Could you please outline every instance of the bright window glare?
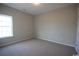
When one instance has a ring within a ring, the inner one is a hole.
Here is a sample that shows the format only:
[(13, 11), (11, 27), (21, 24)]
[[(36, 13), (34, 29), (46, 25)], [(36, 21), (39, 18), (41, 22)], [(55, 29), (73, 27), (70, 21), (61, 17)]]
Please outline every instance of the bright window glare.
[(12, 16), (4, 15), (0, 14), (0, 38), (9, 37), (13, 36), (13, 27), (12, 20)]

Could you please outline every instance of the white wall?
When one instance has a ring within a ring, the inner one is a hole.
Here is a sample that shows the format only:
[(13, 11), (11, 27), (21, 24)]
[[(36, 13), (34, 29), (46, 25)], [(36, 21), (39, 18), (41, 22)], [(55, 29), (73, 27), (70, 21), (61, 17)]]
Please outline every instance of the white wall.
[(33, 19), (32, 15), (23, 13), (24, 12), (21, 12), (12, 8), (1, 5), (0, 6), (0, 14), (4, 14), (8, 15), (13, 16), (13, 31), (14, 37), (10, 38), (5, 38), (1, 39), (0, 37), (0, 45), (3, 44), (4, 44), (15, 41), (21, 40), (28, 39), (32, 38), (33, 33), (32, 32), (33, 23), (32, 22), (32, 17)]
[(62, 8), (61, 8), (57, 10), (52, 11), (44, 14), (37, 15), (35, 18), (35, 23), (36, 27), (35, 25), (36, 29), (35, 28), (36, 31), (36, 37), (41, 39), (46, 40), (53, 42), (55, 42), (66, 45), (70, 46), (74, 46), (76, 38), (76, 14), (77, 16), (76, 11), (76, 6), (70, 6)]

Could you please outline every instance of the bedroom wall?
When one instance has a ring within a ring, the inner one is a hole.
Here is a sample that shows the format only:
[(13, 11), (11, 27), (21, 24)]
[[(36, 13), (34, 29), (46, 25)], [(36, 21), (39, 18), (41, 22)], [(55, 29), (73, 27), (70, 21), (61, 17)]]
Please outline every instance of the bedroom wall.
[(55, 10), (42, 14), (35, 16), (35, 26), (36, 36), (37, 38), (49, 41), (58, 43), (70, 46), (74, 46), (76, 38), (76, 23), (77, 19), (75, 18), (77, 18), (77, 14), (76, 5), (72, 6), (69, 6)]
[(0, 38), (0, 45), (8, 43), (15, 41), (16, 41), (20, 40), (18, 41), (28, 39), (32, 38), (33, 34), (33, 30), (32, 32), (33, 28), (32, 29), (33, 25), (32, 20), (33, 16), (32, 15), (24, 13), (18, 10), (5, 6), (1, 4), (0, 5), (0, 14), (2, 14), (9, 15), (13, 17), (13, 35), (15, 36), (8, 38)]

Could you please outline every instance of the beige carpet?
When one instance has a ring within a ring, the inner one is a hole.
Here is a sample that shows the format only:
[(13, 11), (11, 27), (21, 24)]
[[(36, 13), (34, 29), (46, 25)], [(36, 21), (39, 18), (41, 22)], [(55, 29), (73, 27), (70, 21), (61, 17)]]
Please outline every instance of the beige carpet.
[(75, 52), (74, 48), (66, 46), (59, 44), (53, 43), (46, 41), (38, 39), (31, 39), (29, 40), (28, 40), (15, 44), (1, 48), (0, 49), (0, 55), (7, 56), (7, 55), (10, 56), (67, 56), (65, 55), (70, 56), (68, 55), (73, 55), (74, 52), (75, 54)]

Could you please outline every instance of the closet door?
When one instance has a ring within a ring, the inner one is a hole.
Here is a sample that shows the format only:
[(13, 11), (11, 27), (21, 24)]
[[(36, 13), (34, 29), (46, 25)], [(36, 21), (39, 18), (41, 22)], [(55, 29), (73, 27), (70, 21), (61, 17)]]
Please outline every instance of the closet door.
[(78, 3), (77, 12), (77, 35), (76, 46), (76, 50), (79, 56), (79, 5)]

